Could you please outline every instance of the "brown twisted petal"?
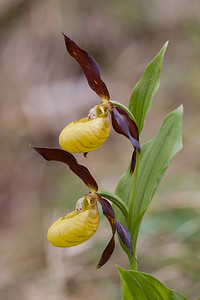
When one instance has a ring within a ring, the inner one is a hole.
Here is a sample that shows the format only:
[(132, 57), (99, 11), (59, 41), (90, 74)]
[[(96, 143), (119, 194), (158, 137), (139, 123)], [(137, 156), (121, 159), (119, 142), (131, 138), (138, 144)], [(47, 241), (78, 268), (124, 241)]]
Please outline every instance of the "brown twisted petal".
[(112, 236), (110, 241), (103, 253), (97, 266), (97, 269), (104, 265), (108, 260), (112, 254), (114, 250), (115, 246), (114, 236), (117, 228), (117, 231), (120, 238), (125, 245), (133, 256), (135, 258), (133, 251), (132, 244), (132, 240), (129, 232), (128, 229), (119, 223), (115, 216), (114, 210), (108, 201), (97, 194), (98, 196), (97, 200), (99, 201), (102, 206), (103, 213), (107, 218), (110, 223), (112, 230)]
[(80, 65), (87, 79), (88, 83), (90, 86), (97, 94), (102, 100), (107, 101), (110, 99), (110, 96), (107, 88), (105, 84), (102, 80), (100, 76), (100, 69), (97, 63), (92, 56), (89, 55), (86, 51), (82, 49), (72, 40), (63, 33), (64, 38), (65, 40), (65, 44), (68, 52)]
[(89, 171), (85, 166), (78, 164), (77, 160), (75, 158), (72, 154), (60, 149), (56, 149), (37, 147), (31, 147), (36, 151), (44, 158), (48, 161), (52, 161), (50, 160), (62, 162), (68, 165), (71, 170), (80, 178), (81, 178), (84, 183), (94, 192), (98, 190), (98, 186), (96, 182)]
[(132, 174), (134, 172), (136, 164), (136, 151), (137, 151), (135, 147), (132, 154), (130, 169), (130, 174)]
[(116, 132), (125, 136), (130, 140), (134, 148), (134, 151), (132, 155), (132, 159), (131, 164), (130, 173), (133, 173), (135, 167), (136, 159), (136, 149), (140, 152), (139, 136), (139, 132), (136, 124), (128, 115), (122, 108), (113, 106), (113, 108), (111, 112), (112, 122), (113, 127)]
[(101, 267), (108, 261), (112, 254), (114, 250), (115, 246), (114, 236), (116, 231), (116, 225), (114, 212), (109, 202), (105, 199), (101, 197), (97, 193), (98, 197), (98, 200), (102, 206), (103, 213), (107, 218), (111, 226), (112, 231), (112, 235), (111, 239), (108, 244), (103, 253), (96, 268), (98, 269)]
[(122, 108), (113, 106), (113, 109), (111, 113), (112, 118), (112, 122), (114, 130), (119, 133), (122, 134), (128, 138), (131, 142), (133, 146), (133, 147), (137, 148), (140, 153), (139, 136), (139, 134), (137, 126), (135, 123)]

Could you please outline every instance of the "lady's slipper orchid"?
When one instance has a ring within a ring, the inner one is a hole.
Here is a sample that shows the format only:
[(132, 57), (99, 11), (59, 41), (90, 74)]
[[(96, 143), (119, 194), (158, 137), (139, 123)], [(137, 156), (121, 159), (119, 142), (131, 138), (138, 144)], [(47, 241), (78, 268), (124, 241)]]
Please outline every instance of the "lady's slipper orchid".
[(48, 239), (51, 244), (58, 247), (69, 247), (78, 245), (90, 239), (97, 230), (99, 222), (99, 215), (97, 202), (101, 203), (103, 213), (107, 218), (111, 226), (112, 232), (112, 236), (110, 241), (104, 251), (97, 266), (98, 269), (105, 264), (113, 253), (115, 246), (114, 236), (117, 230), (119, 236), (122, 241), (130, 251), (130, 252), (134, 257), (132, 246), (132, 241), (128, 229), (119, 223), (115, 216), (114, 210), (108, 201), (97, 193), (98, 189), (98, 185), (86, 167), (80, 165), (72, 154), (60, 149), (54, 149), (37, 147), (33, 147), (42, 157), (49, 161), (52, 160), (62, 162), (68, 165), (71, 170), (78, 176), (80, 177), (90, 190), (90, 193), (78, 200), (75, 211), (68, 214), (64, 217), (59, 218), (49, 229), (48, 234)]
[(139, 136), (138, 128), (136, 124), (129, 116), (126, 111), (119, 107), (114, 106), (110, 101), (110, 96), (107, 88), (100, 76), (100, 70), (98, 65), (94, 59), (85, 51), (82, 49), (73, 41), (64, 34), (63, 33), (67, 50), (71, 56), (77, 60), (84, 72), (90, 86), (97, 94), (104, 103), (97, 105), (89, 112), (88, 117), (75, 122), (73, 122), (64, 128), (60, 135), (59, 140), (60, 145), (65, 151), (75, 153), (86, 153), (94, 150), (101, 146), (109, 136), (110, 128), (110, 124), (108, 112), (111, 114), (112, 124), (115, 131), (127, 137), (131, 142), (134, 148), (134, 152), (132, 157), (132, 161), (130, 170), (131, 174), (134, 170), (135, 166), (136, 148), (140, 153)]

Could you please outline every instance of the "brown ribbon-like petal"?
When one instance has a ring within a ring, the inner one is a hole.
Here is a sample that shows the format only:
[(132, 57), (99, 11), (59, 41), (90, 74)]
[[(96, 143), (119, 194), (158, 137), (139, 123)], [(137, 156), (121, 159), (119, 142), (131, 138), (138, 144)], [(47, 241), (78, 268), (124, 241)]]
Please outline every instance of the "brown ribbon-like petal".
[(130, 169), (130, 173), (131, 175), (134, 171), (136, 164), (136, 151), (137, 151), (135, 147), (134, 150), (132, 154), (131, 164)]
[(113, 109), (111, 113), (112, 119), (112, 123), (114, 130), (120, 134), (122, 134), (128, 138), (131, 142), (133, 146), (133, 147), (137, 148), (140, 153), (139, 136), (139, 134), (137, 126), (135, 123), (121, 107), (117, 107), (113, 106)]
[(85, 166), (78, 164), (78, 163), (74, 156), (70, 153), (60, 149), (56, 149), (37, 147), (31, 147), (36, 151), (44, 158), (48, 161), (52, 161), (50, 160), (62, 162), (68, 165), (71, 170), (80, 178), (81, 178), (84, 183), (93, 191), (97, 191), (98, 190), (98, 186), (96, 182), (89, 171)]
[(86, 51), (82, 49), (72, 40), (63, 33), (67, 50), (72, 57), (76, 59), (76, 60), (80, 65), (83, 71), (84, 72), (90, 86), (97, 94), (101, 99), (104, 99), (109, 100), (110, 98), (108, 90), (105, 84), (102, 80), (100, 76), (100, 69), (97, 63), (92, 56), (89, 55)]
[(132, 240), (129, 232), (127, 228), (120, 224), (116, 218), (115, 215), (114, 211), (110, 203), (104, 198), (97, 194), (97, 198), (100, 203), (102, 207), (103, 213), (107, 218), (110, 223), (112, 230), (112, 237), (109, 243), (105, 249), (97, 266), (97, 268), (99, 268), (105, 264), (113, 253), (115, 246), (114, 236), (117, 228), (118, 235), (122, 241), (130, 251), (133, 256), (134, 257), (135, 257), (133, 251), (132, 244)]
[[(113, 127), (116, 132), (125, 136), (130, 140), (134, 148), (138, 150), (140, 152), (139, 136), (139, 132), (136, 124), (128, 115), (122, 108), (113, 106), (113, 108), (111, 112), (112, 122)], [(135, 167), (136, 159), (136, 151), (134, 150), (132, 157), (130, 172), (131, 173), (133, 173)]]
[(114, 211), (112, 207), (108, 201), (97, 194), (98, 198), (98, 200), (100, 203), (102, 207), (103, 213), (107, 218), (111, 226), (112, 230), (112, 237), (104, 251), (96, 268), (98, 269), (101, 267), (108, 261), (112, 254), (114, 250), (115, 246), (114, 236), (116, 231), (116, 227), (115, 216)]

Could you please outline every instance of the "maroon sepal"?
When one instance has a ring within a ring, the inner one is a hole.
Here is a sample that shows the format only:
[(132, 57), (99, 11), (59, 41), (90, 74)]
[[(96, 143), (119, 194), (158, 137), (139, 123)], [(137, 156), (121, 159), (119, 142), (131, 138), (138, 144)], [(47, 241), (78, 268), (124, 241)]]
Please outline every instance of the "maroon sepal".
[(113, 106), (113, 109), (111, 113), (112, 119), (112, 123), (114, 130), (120, 134), (122, 134), (128, 138), (131, 142), (132, 143), (133, 147), (137, 148), (140, 153), (139, 134), (138, 129), (136, 124), (135, 123), (122, 108)]
[(131, 164), (130, 169), (130, 173), (131, 175), (134, 171), (136, 164), (136, 151), (137, 151), (135, 147), (134, 150), (132, 154)]
[(98, 266), (97, 264), (96, 269), (99, 269), (101, 267), (108, 261), (112, 254), (114, 250), (115, 246), (114, 235), (113, 235), (109, 243), (103, 252), (103, 253), (100, 260), (99, 261)]
[[(113, 127), (116, 132), (125, 136), (130, 140), (134, 148), (135, 149), (136, 149), (140, 152), (139, 136), (139, 132), (136, 124), (128, 115), (122, 108), (113, 106), (113, 108), (111, 112), (112, 122)], [(136, 159), (136, 151), (134, 150), (132, 157), (130, 172), (131, 173), (133, 173), (135, 167)]]
[(92, 56), (89, 55), (86, 51), (82, 49), (72, 40), (63, 33), (67, 50), (72, 57), (76, 59), (76, 60), (80, 65), (83, 71), (84, 72), (90, 86), (97, 94), (100, 98), (103, 98), (109, 100), (110, 96), (107, 88), (105, 84), (102, 80), (100, 76), (100, 69), (97, 63)]
[(105, 264), (113, 253), (115, 245), (114, 236), (117, 228), (117, 230), (118, 234), (120, 238), (125, 245), (130, 251), (130, 252), (133, 256), (135, 258), (133, 251), (132, 244), (132, 240), (129, 232), (127, 228), (120, 224), (116, 218), (115, 215), (114, 211), (110, 203), (104, 198), (97, 194), (97, 198), (100, 203), (102, 207), (103, 213), (107, 218), (110, 223), (112, 230), (112, 237), (109, 243), (103, 253), (99, 262), (97, 266), (97, 268), (99, 268)]
[(95, 191), (99, 190), (98, 189), (98, 186), (96, 182), (92, 176), (89, 171), (85, 166), (78, 164), (78, 163), (74, 156), (70, 153), (60, 149), (56, 149), (37, 147), (31, 147), (36, 151), (44, 158), (48, 161), (52, 161), (50, 160), (62, 162), (68, 165), (71, 170), (80, 178), (81, 178), (84, 183), (91, 189)]
[(112, 254), (114, 250), (115, 246), (114, 236), (116, 231), (116, 228), (115, 215), (112, 207), (108, 201), (97, 194), (98, 198), (97, 198), (100, 203), (102, 207), (103, 213), (107, 218), (111, 226), (112, 230), (112, 237), (104, 251), (96, 268), (98, 269), (101, 267), (108, 261)]

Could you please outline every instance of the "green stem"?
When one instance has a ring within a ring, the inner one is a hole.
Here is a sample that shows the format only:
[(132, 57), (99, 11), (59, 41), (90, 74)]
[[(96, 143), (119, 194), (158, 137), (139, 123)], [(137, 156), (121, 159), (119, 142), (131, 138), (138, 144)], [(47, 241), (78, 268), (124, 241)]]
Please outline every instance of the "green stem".
[(110, 192), (104, 191), (98, 191), (98, 194), (101, 196), (106, 198), (118, 206), (124, 215), (126, 221), (127, 221), (128, 215), (128, 209), (126, 205), (122, 199), (118, 196), (117, 195)]
[(130, 266), (130, 270), (134, 270), (137, 271), (137, 261), (132, 257), (130, 257), (129, 260)]

